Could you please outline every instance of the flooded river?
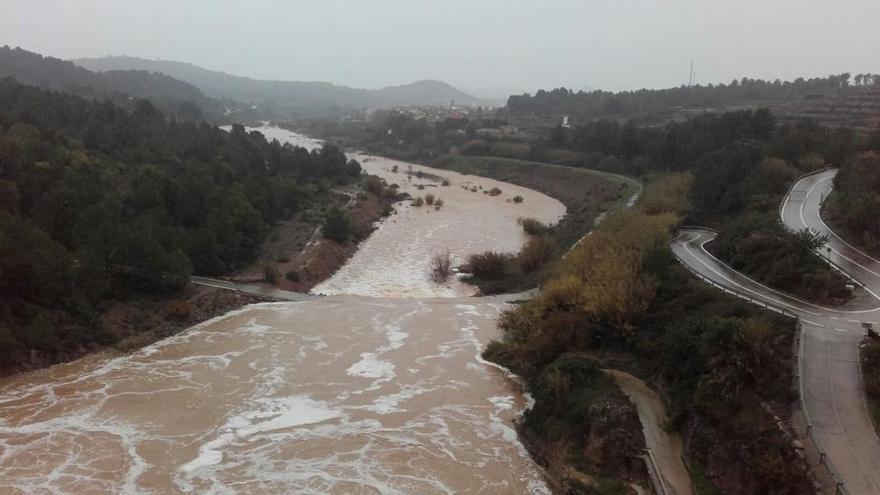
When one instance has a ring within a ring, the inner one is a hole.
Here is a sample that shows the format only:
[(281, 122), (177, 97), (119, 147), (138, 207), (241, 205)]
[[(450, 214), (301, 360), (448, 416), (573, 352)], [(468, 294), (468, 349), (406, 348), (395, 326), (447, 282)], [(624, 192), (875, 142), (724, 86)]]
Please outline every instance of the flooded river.
[[(515, 251), (524, 240), (514, 219), (523, 210), (549, 221), (563, 212), (550, 198), (501, 183), (502, 196), (491, 197), (462, 188), (466, 180), (492, 187), (481, 179), (434, 171), (449, 178), (451, 185), (432, 188), (448, 204), (430, 212), (406, 206), (379, 228), (347, 265), (317, 290), (332, 295), (303, 302), (253, 305), (208, 322), (126, 356), (111, 359), (95, 356), (0, 382), (0, 493), (337, 493), (342, 494), (549, 493), (540, 472), (517, 439), (511, 421), (527, 404), (506, 372), (480, 360), (479, 351), (496, 333), (495, 320), (506, 305), (500, 299), (460, 297), (471, 289), (457, 282), (441, 286), (429, 283), (421, 262), (442, 247), (461, 260), (467, 253), (490, 248)], [(391, 174), (392, 162), (359, 158), (367, 169), (422, 193), (413, 182)], [(520, 206), (505, 201), (510, 193), (525, 196)]]
[[(453, 276), (446, 284), (438, 285), (429, 280), (430, 261), (434, 254), (449, 252), (454, 266), (464, 263), (468, 255), (489, 250), (517, 253), (527, 238), (517, 220), (524, 217), (532, 217), (551, 224), (557, 223), (565, 213), (564, 205), (555, 200), (529, 189), (480, 177), (463, 175), (376, 157), (358, 156), (362, 166), (368, 173), (382, 177), (390, 184), (398, 184), (401, 191), (418, 198), (431, 194), (444, 201), (440, 209), (427, 205), (415, 208), (410, 201), (398, 204), (395, 214), (360, 246), (354, 257), (331, 278), (315, 287), (313, 292), (321, 294), (352, 294), (394, 297), (470, 296), (476, 292), (474, 287), (460, 282)], [(413, 175), (420, 171), (441, 176), (449, 185), (436, 180), (421, 179)], [(495, 188), (503, 192), (493, 197), (483, 193)], [(511, 201), (516, 195), (524, 198), (522, 204)]]
[[(527, 239), (517, 219), (532, 217), (549, 224), (556, 224), (565, 213), (565, 207), (559, 201), (530, 189), (481, 177), (456, 173), (359, 153), (349, 153), (367, 173), (381, 177), (389, 184), (397, 184), (401, 193), (423, 198), (430, 194), (443, 201), (443, 207), (437, 208), (429, 205), (414, 207), (409, 201), (396, 204), (396, 213), (365, 241), (351, 260), (331, 278), (315, 287), (313, 292), (326, 295), (343, 294), (390, 297), (449, 297), (474, 295), (475, 288), (451, 278), (446, 284), (438, 285), (430, 281), (428, 275), (431, 259), (435, 254), (449, 252), (454, 266), (464, 263), (468, 255), (489, 250), (516, 253)], [(322, 142), (276, 127), (263, 126), (257, 129), (269, 138), (309, 148), (319, 147)], [(487, 193), (497, 188), (501, 193), (493, 196)], [(523, 199), (521, 203), (512, 202), (518, 196)]]

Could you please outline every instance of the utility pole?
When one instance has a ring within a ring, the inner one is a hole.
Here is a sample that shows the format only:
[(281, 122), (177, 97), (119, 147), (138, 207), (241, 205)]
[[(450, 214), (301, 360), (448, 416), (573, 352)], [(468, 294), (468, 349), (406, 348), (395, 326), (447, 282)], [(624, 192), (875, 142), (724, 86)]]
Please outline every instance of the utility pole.
[(688, 87), (691, 87), (693, 83), (693, 78), (694, 72), (693, 65), (693, 61), (691, 61), (690, 64), (689, 76)]

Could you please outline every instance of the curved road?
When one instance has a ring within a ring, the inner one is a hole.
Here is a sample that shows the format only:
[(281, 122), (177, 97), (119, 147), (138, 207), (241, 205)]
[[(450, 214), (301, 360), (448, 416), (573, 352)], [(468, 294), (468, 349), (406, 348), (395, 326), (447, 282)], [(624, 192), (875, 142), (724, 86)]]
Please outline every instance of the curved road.
[(880, 494), (880, 441), (875, 433), (864, 399), (858, 360), (858, 347), (864, 335), (863, 323), (870, 322), (876, 326), (880, 318), (880, 263), (847, 243), (833, 232), (822, 220), (820, 214), (821, 203), (829, 195), (836, 170), (827, 170), (801, 179), (792, 188), (781, 205), (780, 214), (785, 226), (793, 230), (809, 228), (829, 237), (830, 258), (838, 268), (858, 281), (873, 298), (867, 297), (837, 308), (826, 308), (767, 287), (737, 272), (706, 251), (704, 245), (716, 237), (714, 232), (698, 228), (682, 229), (671, 245), (674, 253), (686, 267), (715, 284), (755, 303), (800, 319), (802, 326), (799, 354), (800, 391), (807, 420), (812, 426), (814, 437), (851, 495)]

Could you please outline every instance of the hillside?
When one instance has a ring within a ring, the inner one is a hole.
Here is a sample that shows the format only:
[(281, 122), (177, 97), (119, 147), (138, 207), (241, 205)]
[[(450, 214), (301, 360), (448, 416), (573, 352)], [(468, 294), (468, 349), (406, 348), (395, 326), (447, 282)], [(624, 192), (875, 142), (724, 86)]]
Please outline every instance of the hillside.
[[(306, 213), (303, 230), (310, 234), (321, 224), (323, 216), (307, 212), (334, 204), (335, 196), (329, 189), (360, 180), (360, 165), (347, 159), (341, 149), (328, 145), (316, 152), (282, 145), (234, 124), (229, 133), (217, 127), (169, 119), (147, 100), (137, 100), (131, 112), (108, 101), (83, 98), (63, 92), (46, 91), (5, 79), (0, 80), (0, 254), (0, 375), (11, 369), (55, 362), (81, 354), (84, 348), (115, 342), (114, 326), (106, 327), (99, 320), (115, 302), (158, 300), (161, 308), (172, 298), (181, 297), (192, 273), (207, 275), (228, 273), (253, 263), (261, 246), (279, 223)], [(133, 325), (143, 331), (148, 325)]]
[(447, 104), (451, 100), (464, 104), (487, 105), (486, 101), (479, 99), (440, 81), (427, 80), (372, 90), (335, 85), (327, 82), (309, 81), (275, 81), (254, 79), (206, 69), (188, 63), (160, 60), (148, 60), (135, 57), (119, 56), (73, 60), (75, 64), (97, 72), (119, 70), (143, 70), (165, 74), (197, 86), (209, 96), (220, 98), (227, 98), (259, 104), (271, 102), (288, 108), (343, 107), (362, 108), (371, 107), (384, 108), (398, 106)]
[(840, 93), (815, 95), (788, 101), (772, 101), (767, 105), (782, 121), (789, 122), (808, 118), (820, 124), (831, 127), (850, 127), (859, 132), (868, 133), (877, 130), (880, 125), (880, 85), (875, 85), (871, 87), (856, 88)]
[(655, 124), (680, 119), (704, 112), (722, 112), (730, 110), (768, 108), (783, 122), (792, 122), (809, 118), (823, 125), (834, 127), (851, 127), (859, 131), (875, 129), (880, 117), (880, 75), (860, 74), (853, 78), (847, 73), (818, 78), (799, 78), (792, 81), (770, 81), (744, 78), (727, 84), (684, 86), (674, 88), (616, 92), (600, 91), (574, 91), (564, 88), (537, 91), (534, 95), (511, 95), (506, 106), (509, 116), (520, 118), (531, 116), (552, 116), (554, 122), (561, 115), (568, 115), (574, 124), (581, 123), (600, 118), (619, 119), (632, 119), (638, 122)]
[(21, 83), (51, 90), (67, 92), (81, 96), (106, 98), (123, 105), (131, 97), (149, 99), (161, 108), (179, 118), (190, 120), (200, 120), (208, 114), (219, 114), (224, 107), (219, 101), (206, 97), (200, 89), (193, 85), (163, 74), (141, 70), (118, 70), (96, 73), (64, 60), (38, 54), (19, 48), (4, 46), (0, 48), (0, 79), (10, 77)]

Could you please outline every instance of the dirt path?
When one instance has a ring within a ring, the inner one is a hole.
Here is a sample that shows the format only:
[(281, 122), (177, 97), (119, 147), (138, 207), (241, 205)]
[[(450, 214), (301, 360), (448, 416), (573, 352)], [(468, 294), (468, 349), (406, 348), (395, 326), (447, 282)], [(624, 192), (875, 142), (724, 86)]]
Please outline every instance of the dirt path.
[(606, 370), (611, 374), (622, 391), (636, 406), (643, 429), (647, 446), (652, 452), (665, 485), (670, 495), (690, 495), (694, 493), (691, 479), (682, 459), (683, 451), (681, 438), (675, 433), (668, 432), (664, 427), (668, 421), (665, 407), (659, 395), (647, 386), (644, 382), (629, 374), (618, 370)]

